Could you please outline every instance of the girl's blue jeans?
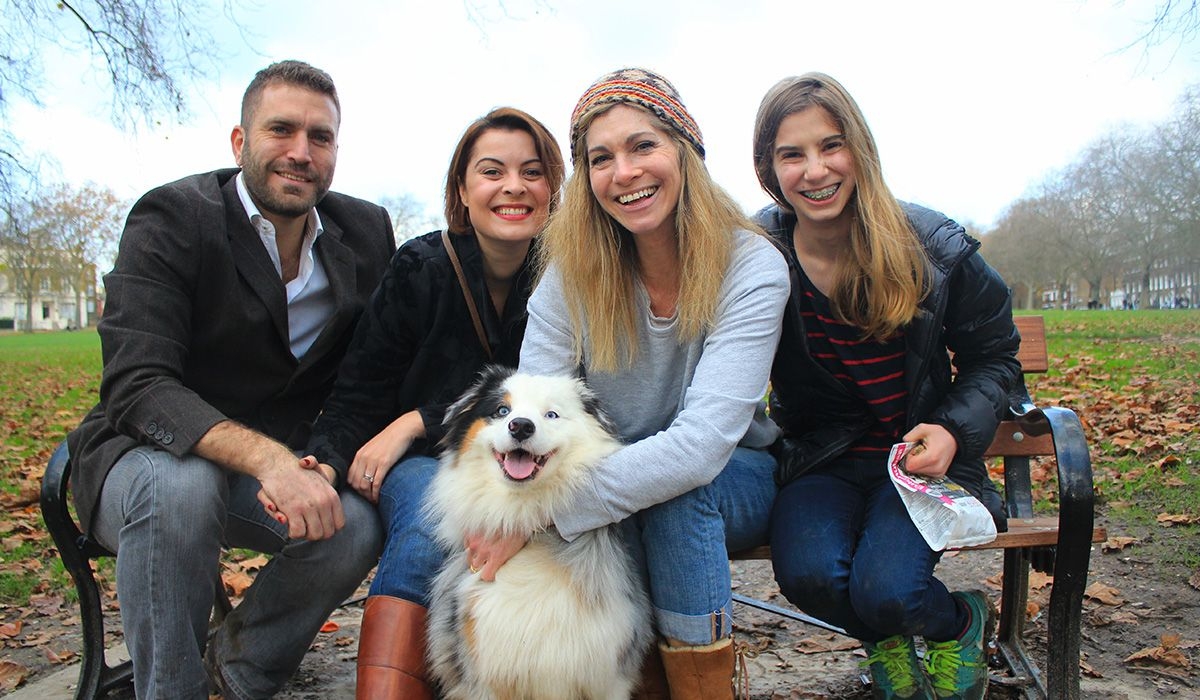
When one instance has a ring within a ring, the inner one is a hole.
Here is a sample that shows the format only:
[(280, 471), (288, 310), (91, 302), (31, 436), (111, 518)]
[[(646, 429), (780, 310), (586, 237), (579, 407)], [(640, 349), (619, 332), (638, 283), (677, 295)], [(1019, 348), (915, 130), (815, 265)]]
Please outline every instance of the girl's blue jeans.
[(916, 529), (887, 474), (883, 460), (842, 459), (788, 483), (780, 491), (772, 514), (771, 545), (776, 580), (785, 598), (808, 613), (847, 631), (853, 637), (873, 643), (894, 635), (919, 635), (938, 642), (953, 639), (966, 627), (967, 619), (945, 586), (932, 573), (942, 553), (932, 551)]

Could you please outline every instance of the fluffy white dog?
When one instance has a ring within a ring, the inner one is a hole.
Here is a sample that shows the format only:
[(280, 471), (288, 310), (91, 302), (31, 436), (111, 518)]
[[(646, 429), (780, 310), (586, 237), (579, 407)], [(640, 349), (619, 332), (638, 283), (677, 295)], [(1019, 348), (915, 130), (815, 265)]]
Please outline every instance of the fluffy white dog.
[[(648, 599), (616, 526), (590, 531), (567, 543), (553, 528), (554, 517), (578, 494), (590, 467), (620, 447), (594, 396), (579, 379), (522, 375), (493, 367), (448, 412), (445, 451), (426, 504), (428, 514), (436, 521), (439, 540), (452, 553), (435, 581), (430, 609), (428, 647), (431, 676), (446, 698), (468, 700), (491, 698), (628, 700), (637, 682), (640, 665), (653, 639)], [(485, 582), (469, 569), (464, 542), (468, 534), (497, 535), (514, 533), (531, 535), (527, 545), (498, 570), (494, 583)]]

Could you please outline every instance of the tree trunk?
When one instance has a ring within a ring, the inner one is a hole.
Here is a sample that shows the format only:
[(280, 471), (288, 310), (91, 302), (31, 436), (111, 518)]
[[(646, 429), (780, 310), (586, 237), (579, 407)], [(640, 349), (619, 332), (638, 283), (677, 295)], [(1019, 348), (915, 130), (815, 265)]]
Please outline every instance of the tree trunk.
[(88, 318), (86, 306), (86, 299), (87, 281), (85, 273), (81, 273), (78, 280), (75, 281), (76, 311), (76, 320), (75, 327), (82, 330), (88, 326)]
[(29, 333), (33, 333), (33, 317), (34, 295), (31, 291), (26, 294), (26, 325), (24, 332)]

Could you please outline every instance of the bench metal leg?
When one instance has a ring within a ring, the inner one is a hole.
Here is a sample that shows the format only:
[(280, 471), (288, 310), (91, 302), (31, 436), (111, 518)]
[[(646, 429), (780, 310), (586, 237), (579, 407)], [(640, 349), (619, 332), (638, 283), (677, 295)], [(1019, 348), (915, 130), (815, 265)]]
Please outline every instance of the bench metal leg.
[(1011, 677), (999, 677), (993, 676), (992, 680), (998, 684), (1022, 688), (1026, 698), (1045, 698), (1047, 691), (1045, 681), (1034, 660), (1030, 657), (1023, 640), (1024, 626), (1028, 597), (1030, 550), (1022, 548), (1004, 550), (1003, 579), (997, 640), (998, 651), (1005, 665), (1011, 673)]

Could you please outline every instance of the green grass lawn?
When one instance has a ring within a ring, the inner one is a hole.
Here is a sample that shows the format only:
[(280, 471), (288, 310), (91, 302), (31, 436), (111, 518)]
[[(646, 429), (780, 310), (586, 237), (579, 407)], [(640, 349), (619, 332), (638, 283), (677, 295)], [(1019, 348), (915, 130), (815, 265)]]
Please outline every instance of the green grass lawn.
[[(1099, 508), (1113, 530), (1140, 537), (1147, 545), (1154, 544), (1159, 562), (1195, 571), (1200, 565), (1200, 326), (1200, 310), (1163, 310), (1155, 311), (1044, 311), (1052, 371), (1031, 383), (1031, 391), (1038, 402), (1064, 404), (1079, 413), (1085, 424), (1091, 450)], [(1159, 518), (1176, 521), (1168, 528)]]
[(0, 333), (0, 383), (4, 397), (0, 402), (0, 496), (5, 507), (0, 513), (0, 603), (27, 605), (31, 596), (64, 593), (74, 599), (74, 592), (42, 521), (37, 503), (41, 474), (49, 454), (97, 400), (101, 367), (100, 344), (94, 329), (71, 332), (26, 334)]

